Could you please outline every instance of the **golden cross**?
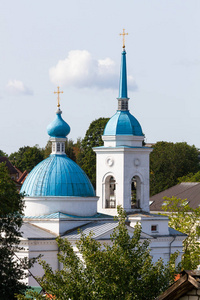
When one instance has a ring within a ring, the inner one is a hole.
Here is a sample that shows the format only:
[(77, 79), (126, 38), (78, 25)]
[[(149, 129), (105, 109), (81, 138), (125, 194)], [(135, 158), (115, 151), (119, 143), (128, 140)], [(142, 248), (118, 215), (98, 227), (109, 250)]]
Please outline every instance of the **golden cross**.
[(123, 36), (123, 48), (125, 48), (125, 35), (128, 35), (128, 33), (125, 33), (125, 29), (123, 29), (123, 33), (118, 34)]
[(58, 94), (58, 99), (57, 97), (58, 102), (57, 107), (60, 107), (60, 95), (59, 94), (64, 92), (59, 90), (60, 89), (58, 85), (57, 89), (58, 89), (56, 93), (54, 90), (54, 94)]

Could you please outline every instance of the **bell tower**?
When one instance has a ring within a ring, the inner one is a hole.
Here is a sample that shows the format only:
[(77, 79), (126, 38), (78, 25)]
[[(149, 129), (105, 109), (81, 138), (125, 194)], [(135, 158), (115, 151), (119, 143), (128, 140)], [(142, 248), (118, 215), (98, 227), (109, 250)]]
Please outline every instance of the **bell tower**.
[(125, 33), (123, 29), (123, 47), (121, 55), (121, 66), (119, 87), (118, 108), (116, 113), (111, 118), (106, 125), (102, 138), (104, 142), (104, 146), (94, 148), (97, 157), (96, 190), (96, 195), (100, 197), (98, 203), (98, 211), (106, 214), (115, 215), (117, 214), (117, 206), (120, 205), (129, 213), (137, 211), (149, 212), (149, 155), (152, 150), (151, 148), (143, 146), (144, 136), (140, 124), (134, 116), (129, 112), (128, 105), (129, 100), (128, 96), (127, 83), (126, 58), (126, 54), (124, 37)]

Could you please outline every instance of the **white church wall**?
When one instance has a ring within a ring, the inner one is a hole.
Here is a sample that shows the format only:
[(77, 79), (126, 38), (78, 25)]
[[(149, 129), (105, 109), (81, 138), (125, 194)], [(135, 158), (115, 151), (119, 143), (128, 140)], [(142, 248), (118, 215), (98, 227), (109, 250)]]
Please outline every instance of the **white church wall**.
[(60, 226), (58, 220), (50, 219), (43, 219), (39, 220), (35, 219), (29, 219), (28, 222), (40, 228), (45, 229), (55, 234), (55, 235), (59, 235)]
[(124, 146), (124, 145), (132, 147), (132, 146), (137, 147), (141, 147), (143, 142), (144, 138), (143, 136), (123, 135), (119, 135), (115, 136), (102, 136), (102, 140), (104, 141), (104, 147), (115, 147)]
[(96, 214), (97, 212), (97, 206), (96, 204), (98, 200), (98, 197), (25, 197), (25, 208), (24, 212), (26, 216), (37, 216), (48, 215), (57, 212), (61, 212), (73, 215), (80, 216), (92, 216)]
[(178, 251), (178, 256), (176, 260), (176, 266), (181, 260), (181, 258), (183, 254), (183, 250), (182, 243), (185, 237), (169, 236), (161, 236), (163, 237), (158, 237), (150, 241), (151, 254), (153, 258), (153, 262), (155, 262), (159, 259), (162, 258), (165, 264), (167, 264), (170, 258), (170, 255), (177, 251)]
[[(41, 241), (40, 240), (37, 240), (33, 241), (29, 241), (29, 258), (33, 258), (39, 256), (37, 255), (42, 255), (42, 260), (44, 260), (51, 265), (51, 266), (54, 271), (58, 269), (59, 267), (58, 261), (57, 259), (58, 249), (57, 244), (55, 240), (48, 240), (50, 241), (45, 240)], [(39, 276), (39, 277), (43, 276), (44, 272), (42, 267), (38, 262), (36, 263), (35, 263), (33, 268), (30, 269), (31, 273), (35, 276)], [(28, 284), (32, 286), (38, 286), (38, 284), (35, 279), (31, 276), (29, 277), (28, 278)]]
[(113, 215), (117, 215), (117, 208), (113, 209), (109, 209), (105, 208), (105, 181), (107, 176), (111, 175), (115, 178), (116, 182), (116, 188), (115, 192), (116, 196), (116, 206), (120, 205), (128, 212), (132, 212), (136, 209), (131, 209), (131, 183), (133, 176), (139, 176), (141, 184), (140, 207), (143, 211), (149, 212), (149, 155), (152, 150), (153, 149), (145, 147), (135, 148), (128, 148), (124, 147), (120, 148), (106, 148), (102, 147), (94, 149), (97, 155), (97, 188), (96, 192), (99, 197), (98, 207), (98, 211)]
[(29, 224), (30, 223), (41, 228), (49, 231), (53, 233), (58, 236), (59, 235), (61, 235), (67, 231), (74, 228), (81, 226), (91, 221), (89, 220), (84, 221), (72, 220), (48, 219), (43, 219), (39, 220), (37, 219), (36, 219), (29, 220)]
[(133, 176), (138, 176), (140, 180), (141, 186), (140, 199), (140, 207), (142, 211), (150, 212), (149, 211), (149, 151), (141, 151), (144, 149), (138, 148), (132, 148), (130, 149), (125, 149), (124, 158), (124, 171), (125, 175), (124, 184), (124, 207), (126, 211), (133, 211), (130, 206), (131, 198), (131, 183)]
[(107, 176), (113, 176), (116, 181), (116, 206), (119, 205), (123, 205), (123, 201), (122, 201), (124, 194), (123, 188), (121, 184), (122, 181), (123, 183), (124, 178), (124, 174), (125, 173), (121, 172), (123, 165), (123, 158), (120, 152), (118, 150), (116, 153), (115, 149), (112, 151), (107, 151), (106, 149), (98, 153), (97, 158), (97, 188), (96, 193), (99, 198), (100, 198), (98, 202), (98, 212), (102, 212), (107, 214), (116, 215), (117, 213), (117, 209), (106, 209), (105, 206), (105, 181)]
[[(156, 235), (169, 235), (168, 220), (168, 218), (166, 217), (162, 218), (164, 219), (145, 217), (147, 218), (135, 218), (135, 220), (132, 216), (130, 226), (133, 227), (135, 226), (137, 222), (140, 222), (142, 226), (142, 231), (148, 234), (153, 236)], [(155, 227), (156, 225), (156, 229)]]

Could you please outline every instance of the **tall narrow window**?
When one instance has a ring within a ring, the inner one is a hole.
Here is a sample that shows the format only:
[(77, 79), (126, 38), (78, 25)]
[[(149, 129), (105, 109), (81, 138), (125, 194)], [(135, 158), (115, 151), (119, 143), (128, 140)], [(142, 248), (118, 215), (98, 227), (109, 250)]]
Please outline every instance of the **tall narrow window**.
[(57, 152), (60, 152), (60, 143), (57, 143)]
[(105, 207), (108, 208), (116, 208), (116, 182), (113, 176), (109, 176), (106, 178), (105, 185)]
[(131, 208), (135, 209), (140, 208), (141, 191), (141, 182), (139, 177), (138, 176), (134, 176), (132, 179), (131, 186)]
[(65, 152), (65, 145), (66, 144), (62, 143), (62, 152)]

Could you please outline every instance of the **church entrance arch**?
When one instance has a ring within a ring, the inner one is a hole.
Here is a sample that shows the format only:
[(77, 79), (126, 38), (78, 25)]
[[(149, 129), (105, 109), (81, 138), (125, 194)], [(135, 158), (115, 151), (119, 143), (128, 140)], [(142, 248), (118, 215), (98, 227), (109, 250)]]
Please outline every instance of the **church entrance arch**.
[(140, 176), (133, 176), (131, 182), (131, 207), (132, 209), (136, 209), (140, 208), (141, 194), (141, 181), (139, 177)]
[(110, 175), (106, 177), (105, 182), (105, 208), (116, 208), (116, 182), (115, 178), (111, 175)]

